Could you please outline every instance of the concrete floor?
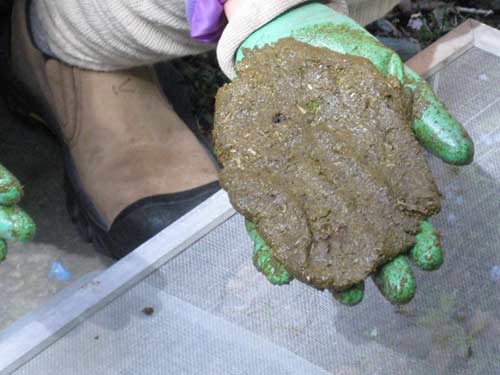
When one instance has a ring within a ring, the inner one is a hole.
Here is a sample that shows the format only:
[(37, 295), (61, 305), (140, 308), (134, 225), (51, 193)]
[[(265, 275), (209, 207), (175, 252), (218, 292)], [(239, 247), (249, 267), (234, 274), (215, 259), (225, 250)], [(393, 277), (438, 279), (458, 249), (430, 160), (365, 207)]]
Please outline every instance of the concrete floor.
[(63, 166), (60, 150), (54, 137), (41, 126), (24, 123), (10, 114), (0, 99), (0, 161), (18, 177), (25, 187), (26, 194), (21, 206), (31, 214), (39, 227), (35, 240), (30, 244), (9, 243), (9, 254), (7, 260), (0, 264), (0, 331), (16, 320), (36, 309), (60, 290), (68, 286), (71, 282), (61, 282), (48, 278), (53, 262), (60, 261), (71, 274), (74, 281), (89, 272), (104, 270), (112, 263), (111, 259), (96, 253), (90, 245), (81, 240), (67, 213), (65, 206), (65, 196), (63, 188)]

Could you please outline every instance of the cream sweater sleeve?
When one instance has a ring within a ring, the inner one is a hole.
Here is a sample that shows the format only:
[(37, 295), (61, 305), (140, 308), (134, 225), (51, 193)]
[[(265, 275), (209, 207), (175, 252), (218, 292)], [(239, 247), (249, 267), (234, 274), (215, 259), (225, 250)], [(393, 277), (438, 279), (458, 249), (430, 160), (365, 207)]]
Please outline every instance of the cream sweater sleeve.
[[(32, 10), (41, 26), (44, 40), (53, 54), (66, 63), (84, 68), (98, 70), (113, 70), (151, 64), (182, 56), (200, 53), (210, 49), (215, 49), (215, 45), (202, 44), (191, 39), (189, 26), (186, 17), (185, 0), (32, 0)], [(244, 5), (232, 19), (225, 29), (217, 49), (220, 66), (228, 76), (234, 76), (234, 55), (240, 44), (253, 32), (288, 9), (306, 2), (308, 0), (245, 0)], [(399, 0), (322, 0), (336, 10), (350, 15), (360, 23), (365, 24), (381, 16), (397, 4)]]
[(186, 17), (185, 0), (36, 0), (31, 3), (32, 10), (42, 27), (45, 39), (52, 53), (57, 57), (68, 64), (88, 69), (104, 71), (115, 70), (144, 65), (148, 65), (182, 56), (196, 54), (215, 48), (214, 44), (202, 44), (190, 38), (190, 29)]
[[(224, 31), (219, 42), (217, 49), (217, 55), (219, 64), (224, 73), (229, 77), (235, 77), (234, 63), (235, 53), (244, 40), (256, 30), (281, 14), (290, 9), (300, 4), (308, 2), (307, 0), (246, 0), (244, 4), (231, 19)], [(340, 12), (348, 14), (348, 7), (345, 0), (332, 0), (327, 2), (327, 5)]]

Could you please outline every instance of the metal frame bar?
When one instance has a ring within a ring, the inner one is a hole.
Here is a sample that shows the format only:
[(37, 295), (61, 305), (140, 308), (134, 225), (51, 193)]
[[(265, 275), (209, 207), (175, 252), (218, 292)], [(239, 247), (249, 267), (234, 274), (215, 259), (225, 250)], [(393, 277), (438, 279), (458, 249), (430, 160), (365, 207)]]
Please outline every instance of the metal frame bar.
[[(206, 201), (98, 276), (62, 292), (42, 308), (15, 323), (0, 336), (0, 375), (11, 373), (49, 346), (86, 318), (100, 309), (151, 273), (182, 252), (199, 239), (235, 214), (226, 194), (220, 191)], [(479, 48), (500, 57), (500, 31), (473, 20), (466, 22), (410, 60), (407, 64), (424, 77), (428, 77), (448, 64), (473, 47)]]
[(76, 287), (62, 291), (63, 296), (59, 295), (39, 310), (15, 323), (0, 336), (0, 374), (9, 374), (31, 359), (65, 334), (82, 321), (103, 307), (167, 262), (182, 252), (209, 232), (235, 214), (233, 209), (225, 192), (220, 191), (207, 200), (105, 271)]

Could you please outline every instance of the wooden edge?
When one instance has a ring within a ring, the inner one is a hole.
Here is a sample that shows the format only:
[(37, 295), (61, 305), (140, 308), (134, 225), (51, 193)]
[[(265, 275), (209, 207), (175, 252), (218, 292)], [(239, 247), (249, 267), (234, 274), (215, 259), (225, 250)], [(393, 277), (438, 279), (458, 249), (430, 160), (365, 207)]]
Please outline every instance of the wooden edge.
[(474, 45), (479, 48), (496, 56), (500, 57), (500, 32), (499, 30), (484, 24), (474, 21), (479, 25), (473, 29), (474, 37)]
[(483, 25), (475, 20), (468, 20), (425, 49), (406, 63), (406, 65), (414, 70), (420, 75), (425, 78), (432, 74), (450, 61), (455, 59), (462, 54), (475, 45), (475, 35), (474, 30)]

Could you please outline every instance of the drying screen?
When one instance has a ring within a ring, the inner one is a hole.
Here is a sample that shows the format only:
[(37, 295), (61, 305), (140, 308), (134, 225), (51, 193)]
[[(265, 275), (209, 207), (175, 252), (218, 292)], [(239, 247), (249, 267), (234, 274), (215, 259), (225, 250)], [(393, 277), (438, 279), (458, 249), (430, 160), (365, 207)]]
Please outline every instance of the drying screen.
[(346, 308), (333, 301), (329, 294), (314, 290), (298, 282), (282, 287), (273, 287), (252, 267), (252, 245), (245, 232), (242, 217), (234, 216), (81, 324), (15, 372), (16, 375), (62, 374), (79, 375), (201, 374), (205, 375), (284, 374), (388, 375), (393, 374), (500, 374), (500, 59), (477, 48), (473, 48), (429, 78), (432, 86), (460, 121), (465, 124), (476, 144), (476, 162), (465, 168), (448, 166), (429, 156), (429, 160), (444, 199), (443, 212), (432, 221), (442, 234), (446, 257), (444, 266), (436, 272), (415, 271), (418, 284), (418, 293), (411, 303), (397, 308), (383, 300), (371, 281), (367, 283), (365, 300), (358, 307)]

